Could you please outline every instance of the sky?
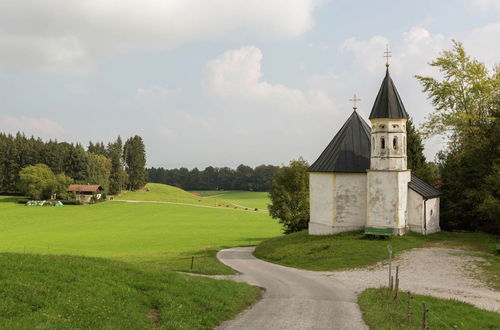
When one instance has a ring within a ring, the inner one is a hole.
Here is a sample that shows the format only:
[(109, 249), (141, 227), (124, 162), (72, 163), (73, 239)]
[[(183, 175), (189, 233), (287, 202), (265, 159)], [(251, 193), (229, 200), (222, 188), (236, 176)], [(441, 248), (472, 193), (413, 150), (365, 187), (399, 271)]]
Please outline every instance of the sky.
[[(91, 141), (113, 141), (119, 135), (124, 139), (137, 134), (142, 136), (146, 146), (148, 166), (203, 168), (207, 166), (226, 166), (271, 164), (280, 165), (302, 156), (311, 163), (316, 159), (353, 111), (350, 100), (355, 92), (360, 99), (357, 110), (366, 121), (385, 73), (384, 51), (387, 43), (392, 53), (390, 71), (406, 109), (418, 126), (433, 109), (414, 76), (418, 74), (439, 77), (439, 72), (427, 65), (443, 50), (451, 48), (453, 39), (463, 42), (467, 52), (490, 67), (500, 62), (500, 0), (404, 0), (400, 1), (298, 0), (52, 0), (34, 1), (0, 0), (0, 131), (11, 133), (19, 131), (42, 138), (81, 143), (85, 146)], [(425, 140), (425, 154), (430, 161), (446, 144), (441, 137)]]

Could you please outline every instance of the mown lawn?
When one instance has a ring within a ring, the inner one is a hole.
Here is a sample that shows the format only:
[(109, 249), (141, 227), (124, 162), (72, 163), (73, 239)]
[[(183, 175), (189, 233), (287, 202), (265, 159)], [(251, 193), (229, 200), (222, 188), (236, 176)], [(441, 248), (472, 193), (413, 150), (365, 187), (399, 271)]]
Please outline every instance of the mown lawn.
[(140, 268), (126, 263), (104, 259), (73, 256), (59, 256), (0, 253), (0, 329), (31, 329), (35, 328), (54, 329), (207, 329), (216, 326), (223, 320), (230, 319), (260, 296), (260, 289), (240, 283), (187, 276), (158, 270)]
[(427, 326), (431, 329), (452, 329), (453, 326), (458, 326), (458, 329), (498, 329), (500, 324), (500, 314), (493, 312), (480, 309), (470, 304), (453, 300), (443, 299), (422, 295), (414, 295), (411, 303), (413, 315), (410, 323), (408, 317), (408, 294), (404, 292), (400, 292), (398, 299), (394, 300), (393, 295), (387, 288), (382, 288), (378, 289), (368, 289), (362, 292), (358, 297), (358, 303), (363, 314), (363, 319), (372, 330), (378, 330), (422, 329), (422, 302), (426, 303), (427, 315)]
[(367, 239), (362, 232), (348, 232), (335, 235), (317, 236), (309, 236), (306, 230), (298, 233), (272, 238), (264, 241), (258, 245), (254, 253), (256, 257), (275, 263), (287, 266), (311, 270), (340, 270), (371, 265), (388, 258), (387, 245), (391, 245), (395, 256), (401, 252), (412, 248), (433, 247), (459, 248), (477, 252), (488, 258), (488, 264), (482, 265), (485, 270), (485, 280), (496, 289), (500, 289), (500, 257), (495, 255), (495, 245), (500, 243), (499, 237), (482, 233), (459, 233), (441, 232), (427, 236), (411, 233), (404, 236), (393, 236), (389, 240), (379, 239)]
[(215, 260), (215, 252), (221, 248), (257, 244), (264, 239), (280, 235), (280, 226), (265, 213), (222, 208), (216, 209), (176, 205), (145, 203), (107, 202), (94, 205), (51, 207), (38, 207), (16, 204), (14, 198), (0, 197), (0, 251), (24, 253), (65, 254), (112, 258), (141, 264), (158, 266), (166, 269), (191, 271), (191, 256), (195, 256), (193, 272), (213, 274), (223, 274), (232, 273), (231, 269)]

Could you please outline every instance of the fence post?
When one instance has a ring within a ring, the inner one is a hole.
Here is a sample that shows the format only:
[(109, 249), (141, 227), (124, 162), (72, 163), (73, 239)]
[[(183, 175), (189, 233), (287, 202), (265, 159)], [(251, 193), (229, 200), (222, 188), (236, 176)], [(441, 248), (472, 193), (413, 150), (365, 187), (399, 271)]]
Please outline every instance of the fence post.
[(412, 298), (411, 293), (412, 292), (408, 291), (408, 305), (407, 310), (408, 310), (407, 314), (408, 318), (408, 325), (411, 326), (412, 320), (412, 309), (413, 305), (412, 302), (413, 296)]
[(399, 266), (396, 266), (396, 273), (395, 290), (395, 294), (394, 299), (395, 301), (398, 297), (399, 281)]
[(392, 291), (392, 271), (391, 267), (392, 259), (392, 247), (391, 245), (387, 245), (387, 249), (389, 254), (389, 286), (391, 289)]
[(191, 261), (191, 265), (190, 269), (192, 270), (193, 269), (194, 257), (195, 256), (192, 256)]
[(428, 311), (426, 307), (425, 303), (422, 303), (422, 330), (427, 330), (427, 311)]
[(392, 275), (390, 278), (390, 290), (393, 291), (394, 283), (394, 279)]

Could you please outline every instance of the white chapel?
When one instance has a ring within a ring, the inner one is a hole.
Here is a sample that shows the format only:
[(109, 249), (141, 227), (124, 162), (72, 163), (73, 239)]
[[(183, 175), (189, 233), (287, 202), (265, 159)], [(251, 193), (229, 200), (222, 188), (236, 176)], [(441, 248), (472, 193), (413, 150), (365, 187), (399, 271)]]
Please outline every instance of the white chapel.
[(427, 234), (439, 231), (439, 191), (413, 174), (407, 167), (407, 155), (406, 124), (409, 117), (389, 73), (389, 68), (387, 64), (386, 74), (374, 103), (369, 118), (371, 126), (357, 113), (355, 105), (353, 112), (320, 156), (308, 169), (310, 180), (310, 211), (309, 234), (314, 235), (324, 235), (353, 230), (361, 230), (366, 228), (391, 229), (393, 235), (403, 235), (409, 231)]

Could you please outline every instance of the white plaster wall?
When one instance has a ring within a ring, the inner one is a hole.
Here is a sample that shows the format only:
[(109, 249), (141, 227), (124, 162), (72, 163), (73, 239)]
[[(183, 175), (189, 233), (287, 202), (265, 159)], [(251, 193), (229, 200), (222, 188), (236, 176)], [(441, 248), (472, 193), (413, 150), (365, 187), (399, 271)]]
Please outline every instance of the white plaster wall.
[[(371, 141), (372, 147), (370, 168), (376, 170), (407, 170), (407, 161), (406, 156), (407, 152), (406, 139), (406, 119), (372, 119)], [(381, 140), (383, 137), (385, 141), (385, 148), (381, 149)], [(397, 138), (396, 148), (393, 147), (393, 138)]]
[[(406, 230), (407, 215), (408, 193), (408, 184), (411, 180), (411, 171), (402, 171), (398, 173), (398, 207), (397, 214), (398, 212), (397, 218), (398, 228), (402, 228)], [(404, 234), (404, 232), (400, 232), (400, 234)]]
[(407, 209), (408, 213), (408, 222), (410, 229), (410, 231), (414, 232), (423, 233), (423, 200), (422, 196), (411, 189), (408, 188), (408, 205)]
[(333, 233), (333, 228), (335, 209), (334, 197), (335, 191), (335, 173), (310, 173), (309, 177), (310, 201), (310, 211), (309, 234), (312, 235), (325, 235)]
[(334, 229), (335, 232), (352, 230), (364, 228), (366, 221), (367, 184), (367, 173), (336, 173), (336, 192), (335, 196), (336, 208), (336, 216), (334, 226), (338, 227)]
[(410, 179), (410, 171), (383, 171), (369, 170), (367, 178), (368, 187), (367, 194), (367, 227), (394, 228), (398, 234), (403, 234), (405, 229), (405, 222), (407, 206), (407, 196), (408, 192), (407, 185)]
[(440, 210), (439, 207), (440, 199), (438, 198), (434, 198), (426, 201), (426, 220), (427, 218), (426, 234), (432, 234), (432, 233), (440, 231), (439, 218), (439, 214)]

